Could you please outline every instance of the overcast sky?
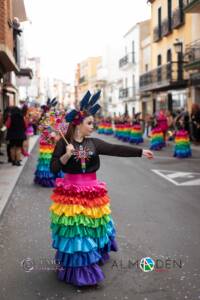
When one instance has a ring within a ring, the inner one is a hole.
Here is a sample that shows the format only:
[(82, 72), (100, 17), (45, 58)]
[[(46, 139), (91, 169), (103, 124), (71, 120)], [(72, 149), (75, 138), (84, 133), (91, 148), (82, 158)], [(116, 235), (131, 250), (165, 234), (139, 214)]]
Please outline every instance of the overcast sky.
[(27, 49), (31, 56), (41, 56), (43, 66), (45, 73), (55, 78), (59, 78), (71, 83), (74, 83), (74, 77), (76, 64), (90, 56), (101, 55), (105, 46), (109, 43), (111, 43), (120, 38), (136, 23), (150, 17), (150, 5), (147, 4), (147, 0), (68, 0), (24, 0), (25, 2), (27, 15), (31, 23), (26, 22), (26, 27), (25, 34)]

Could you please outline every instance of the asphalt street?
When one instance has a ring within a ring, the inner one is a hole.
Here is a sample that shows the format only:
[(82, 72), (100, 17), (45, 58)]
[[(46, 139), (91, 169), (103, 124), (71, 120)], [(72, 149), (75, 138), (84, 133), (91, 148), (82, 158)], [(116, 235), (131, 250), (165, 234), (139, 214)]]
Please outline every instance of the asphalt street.
[[(200, 299), (200, 183), (200, 151), (194, 151), (193, 158), (184, 160), (174, 159), (170, 146), (165, 150), (156, 154), (156, 158), (152, 161), (142, 158), (129, 158), (101, 156), (101, 167), (97, 174), (99, 179), (106, 182), (111, 200), (111, 208), (117, 231), (118, 252), (112, 252), (110, 261), (102, 267), (106, 278), (99, 286), (79, 288), (57, 281), (53, 261), (55, 251), (51, 246), (49, 211), (51, 190), (33, 185), (33, 174), (36, 166), (37, 156), (37, 147), (36, 145), (19, 179), (3, 216), (0, 221), (0, 300), (42, 299), (50, 300), (57, 299), (97, 299), (171, 300), (195, 300)], [(140, 259), (150, 257), (156, 265), (151, 272), (144, 272), (139, 265)], [(118, 143), (113, 137), (99, 136), (107, 141)]]

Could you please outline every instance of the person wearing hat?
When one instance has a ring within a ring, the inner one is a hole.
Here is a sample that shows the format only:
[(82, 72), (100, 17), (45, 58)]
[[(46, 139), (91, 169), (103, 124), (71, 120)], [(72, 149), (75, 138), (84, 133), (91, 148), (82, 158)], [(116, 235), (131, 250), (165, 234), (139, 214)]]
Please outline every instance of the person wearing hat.
[(65, 174), (65, 178), (56, 178), (56, 186), (51, 197), (53, 203), (50, 207), (51, 214), (52, 246), (57, 250), (55, 260), (58, 265), (57, 274), (59, 280), (78, 286), (86, 286), (95, 285), (102, 281), (105, 277), (100, 265), (104, 264), (109, 258), (109, 251), (117, 251), (116, 234), (115, 225), (111, 215), (110, 200), (105, 183), (98, 180), (96, 176), (96, 172), (100, 167), (100, 161), (99, 156), (104, 155), (124, 157), (140, 157), (144, 156), (149, 159), (153, 159), (153, 153), (149, 150), (138, 149), (130, 146), (110, 144), (100, 139), (90, 137), (94, 127), (94, 115), (101, 108), (97, 102), (100, 96), (100, 91), (91, 96), (89, 90), (80, 102), (80, 110), (73, 110), (66, 115), (66, 120), (69, 124), (66, 135), (57, 142), (51, 161), (51, 170), (56, 173), (62, 170)]

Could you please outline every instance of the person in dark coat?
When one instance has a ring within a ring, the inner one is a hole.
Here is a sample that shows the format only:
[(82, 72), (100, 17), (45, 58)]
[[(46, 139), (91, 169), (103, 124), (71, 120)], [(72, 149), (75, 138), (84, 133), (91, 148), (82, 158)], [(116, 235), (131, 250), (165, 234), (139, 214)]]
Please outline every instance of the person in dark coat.
[(23, 142), (26, 137), (25, 133), (26, 127), (22, 112), (21, 111), (18, 107), (13, 107), (10, 112), (10, 116), (8, 117), (6, 122), (7, 132), (7, 140), (9, 141), (10, 147), (10, 151), (12, 163), (13, 165), (20, 166), (21, 150), (23, 143)]

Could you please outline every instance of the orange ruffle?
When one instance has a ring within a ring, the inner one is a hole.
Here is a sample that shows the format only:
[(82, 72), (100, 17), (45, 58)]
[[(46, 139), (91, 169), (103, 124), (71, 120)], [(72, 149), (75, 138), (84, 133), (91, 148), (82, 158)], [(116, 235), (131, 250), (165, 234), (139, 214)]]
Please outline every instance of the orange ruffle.
[(54, 194), (51, 195), (51, 199), (56, 203), (64, 204), (69, 205), (79, 205), (92, 208), (93, 207), (97, 207), (105, 205), (109, 203), (110, 203), (110, 199), (108, 195), (91, 199), (86, 198), (74, 197), (67, 196), (63, 195), (59, 195), (54, 193)]

